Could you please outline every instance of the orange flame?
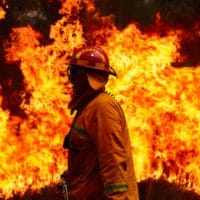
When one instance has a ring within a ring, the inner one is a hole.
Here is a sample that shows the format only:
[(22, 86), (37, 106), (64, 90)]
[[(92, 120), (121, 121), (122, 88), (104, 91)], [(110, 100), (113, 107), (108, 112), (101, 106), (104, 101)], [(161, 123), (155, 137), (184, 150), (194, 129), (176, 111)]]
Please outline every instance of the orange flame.
[(0, 7), (0, 20), (4, 18), (6, 13), (2, 7)]
[[(157, 34), (143, 34), (134, 23), (121, 31), (117, 29), (108, 17), (101, 17), (102, 23), (109, 25), (99, 29), (95, 29), (92, 36), (97, 44), (102, 46), (108, 53), (111, 65), (115, 68), (118, 74), (118, 79), (111, 78), (107, 88), (121, 104), (125, 111), (131, 137), (137, 177), (138, 181), (149, 177), (158, 178), (162, 176), (169, 180), (195, 190), (200, 193), (200, 150), (199, 144), (200, 140), (199, 134), (200, 128), (199, 119), (200, 115), (199, 90), (200, 66), (194, 68), (188, 67), (177, 69), (172, 67), (170, 63), (180, 56), (178, 52), (179, 44), (179, 35), (182, 31), (174, 30), (168, 31), (165, 37), (161, 37)], [(50, 37), (54, 40), (51, 44), (42, 47), (39, 42), (43, 36), (30, 26), (13, 29), (9, 41), (4, 42), (6, 62), (19, 62), (24, 78), (25, 91), (21, 95), (23, 100), (21, 107), (25, 112), (27, 117), (23, 119), (13, 115), (7, 110), (0, 109), (0, 157), (1, 161), (0, 174), (0, 198), (7, 198), (12, 197), (14, 192), (19, 192), (23, 193), (29, 188), (37, 190), (44, 186), (56, 183), (60, 175), (67, 167), (67, 161), (66, 152), (62, 150), (62, 141), (69, 128), (72, 119), (67, 108), (69, 97), (70, 86), (66, 78), (66, 63), (73, 48), (86, 42), (83, 36), (83, 27), (78, 19), (69, 24), (69, 20), (72, 13), (81, 11), (77, 0), (64, 2), (60, 12), (64, 17), (51, 27)], [(85, 1), (88, 5), (88, 13), (96, 8), (91, 2)], [(0, 95), (0, 104), (3, 99)], [(27, 101), (27, 93), (30, 96)]]
[(198, 89), (199, 83), (199, 67), (175, 69), (169, 65), (178, 55), (177, 53), (178, 39), (176, 32), (169, 32), (167, 36), (161, 38), (157, 35), (148, 35), (142, 34), (133, 23), (120, 33), (115, 30), (115, 35), (108, 39), (108, 45), (107, 49), (112, 63), (117, 69), (120, 81), (116, 82), (112, 80), (110, 86), (122, 104), (126, 113), (132, 140), (135, 164), (138, 180), (144, 179), (148, 177), (158, 178), (162, 176), (166, 178), (170, 181), (174, 181), (182, 185), (194, 188), (196, 191), (200, 192), (199, 188), (200, 184), (199, 179), (200, 173), (199, 169), (200, 163), (199, 155), (200, 149), (198, 144), (200, 140), (199, 133), (200, 125), (198, 120), (200, 112), (199, 93)]

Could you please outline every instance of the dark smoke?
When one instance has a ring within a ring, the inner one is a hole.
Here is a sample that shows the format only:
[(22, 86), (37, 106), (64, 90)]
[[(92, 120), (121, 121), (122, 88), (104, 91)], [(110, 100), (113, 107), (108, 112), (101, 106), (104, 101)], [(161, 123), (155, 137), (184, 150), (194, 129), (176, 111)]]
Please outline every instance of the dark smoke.
[(48, 36), (50, 27), (50, 25), (54, 23), (61, 17), (58, 13), (58, 11), (61, 7), (61, 4), (56, 0), (36, 0), (38, 1), (32, 0), (6, 0), (8, 7), (6, 10), (6, 16), (4, 22), (3, 21), (2, 26), (1, 33), (3, 29), (4, 34), (5, 33), (9, 33), (11, 28), (14, 27), (18, 27), (30, 25), (35, 29), (40, 30), (44, 35)]
[(138, 22), (142, 28), (144, 28), (155, 23), (155, 17), (158, 12), (161, 14), (161, 18), (169, 25), (174, 26), (180, 25), (186, 28), (191, 28), (195, 22), (197, 22), (200, 18), (200, 1), (198, 0), (141, 0), (96, 0), (96, 6), (101, 10), (102, 15), (106, 15), (113, 14), (115, 17), (115, 21), (118, 27), (123, 28), (128, 24), (133, 21)]

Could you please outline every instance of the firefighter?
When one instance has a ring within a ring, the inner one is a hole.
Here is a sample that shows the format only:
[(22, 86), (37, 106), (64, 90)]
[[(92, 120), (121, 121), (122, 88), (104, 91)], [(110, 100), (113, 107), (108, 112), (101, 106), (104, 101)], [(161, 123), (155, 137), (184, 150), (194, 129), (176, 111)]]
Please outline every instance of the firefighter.
[(76, 112), (70, 131), (65, 137), (63, 147), (68, 149), (68, 169), (62, 174), (62, 178), (67, 182), (67, 197), (70, 200), (139, 200), (138, 191), (133, 162), (132, 157), (131, 146), (125, 118), (123, 111), (118, 102), (110, 95), (105, 90), (105, 86), (108, 80), (109, 75), (116, 76), (116, 72), (109, 65), (109, 60), (106, 54), (100, 47), (92, 46), (84, 46), (79, 48), (75, 48), (68, 68), (68, 78), (73, 87), (73, 95), (69, 107), (72, 113)]

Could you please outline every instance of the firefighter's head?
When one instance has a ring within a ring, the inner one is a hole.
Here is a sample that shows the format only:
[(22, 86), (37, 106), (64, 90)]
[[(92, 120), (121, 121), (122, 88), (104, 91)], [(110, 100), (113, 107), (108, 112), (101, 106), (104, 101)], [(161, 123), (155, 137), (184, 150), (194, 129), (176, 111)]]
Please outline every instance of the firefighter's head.
[(91, 88), (95, 90), (97, 90), (101, 89), (105, 85), (108, 80), (108, 75), (112, 75), (116, 76), (116, 72), (114, 71), (112, 67), (110, 67), (109, 62), (108, 56), (106, 54), (100, 47), (92, 46), (84, 46), (79, 48), (75, 48), (71, 59), (69, 64), (68, 71), (68, 77), (72, 84), (79, 88), (82, 87), (86, 87), (86, 83), (88, 83)]

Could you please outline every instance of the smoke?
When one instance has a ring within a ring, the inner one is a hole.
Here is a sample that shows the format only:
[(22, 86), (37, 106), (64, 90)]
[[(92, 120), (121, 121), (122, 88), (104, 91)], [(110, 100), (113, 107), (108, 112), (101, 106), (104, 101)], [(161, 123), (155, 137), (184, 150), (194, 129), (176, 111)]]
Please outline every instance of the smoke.
[(60, 9), (61, 5), (59, 1), (53, 0), (49, 1), (45, 0), (36, 0), (38, 1), (30, 0), (17, 0), (19, 1), (11, 0), (7, 0), (6, 3), (7, 4), (6, 9), (6, 14), (5, 19), (1, 25), (3, 29), (6, 34), (9, 32), (12, 27), (18, 27), (23, 26), (30, 25), (34, 28), (41, 31), (43, 34), (48, 35), (50, 26), (52, 24), (56, 21), (61, 17), (58, 13), (59, 8)]
[[(156, 19), (156, 14), (160, 13), (161, 18), (167, 26), (175, 27), (180, 26), (186, 29), (190, 29), (194, 27), (194, 23), (198, 22), (200, 18), (200, 0), (164, 0), (166, 1), (160, 0), (95, 0), (96, 7), (102, 15), (112, 15), (117, 27), (122, 29), (132, 22), (137, 22), (141, 29), (145, 29), (155, 23)], [(47, 37), (48, 37), (50, 25), (56, 22), (61, 16), (58, 11), (61, 7), (61, 1), (57, 0), (36, 0), (38, 1), (30, 0), (7, 0), (5, 6), (5, 1), (1, 0), (0, 5), (6, 10), (6, 15), (4, 19), (0, 21), (0, 35), (3, 34), (8, 35), (12, 27), (16, 27), (30, 25), (41, 32)]]
[(155, 23), (156, 15), (159, 12), (164, 22), (172, 26), (177, 26), (177, 24), (185, 27), (189, 28), (193, 26), (194, 22), (197, 22), (200, 18), (200, 12), (199, 14), (200, 6), (200, 1), (198, 0), (158, 0), (132, 0), (134, 1), (128, 0), (96, 0), (96, 4), (99, 9), (103, 15), (113, 14), (115, 17), (115, 22), (119, 28), (124, 28), (128, 24), (133, 21), (137, 22), (144, 28), (154, 23)]

